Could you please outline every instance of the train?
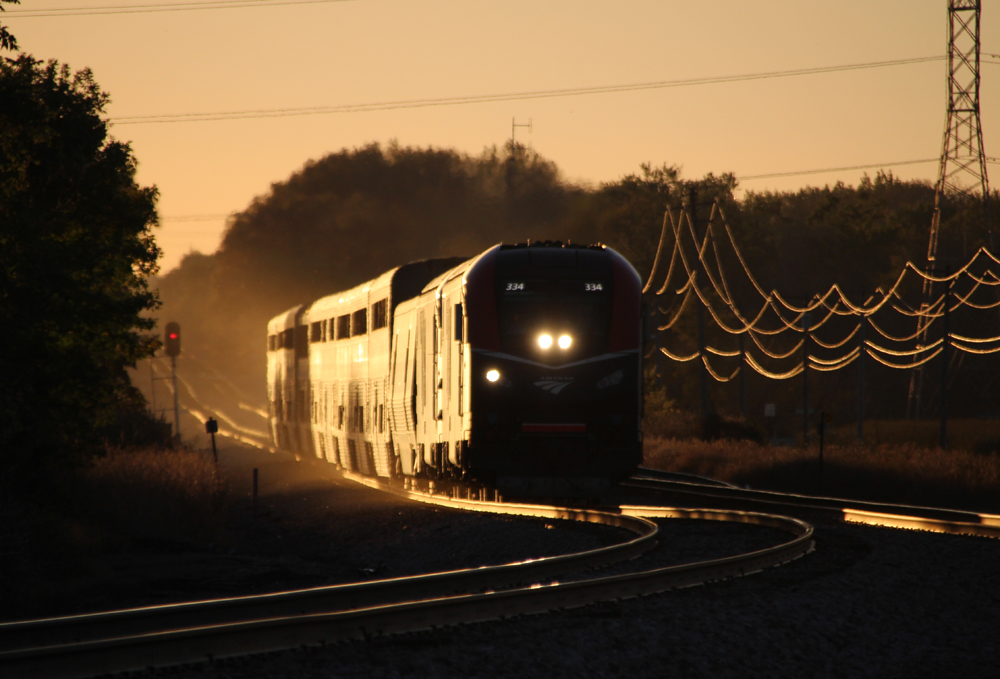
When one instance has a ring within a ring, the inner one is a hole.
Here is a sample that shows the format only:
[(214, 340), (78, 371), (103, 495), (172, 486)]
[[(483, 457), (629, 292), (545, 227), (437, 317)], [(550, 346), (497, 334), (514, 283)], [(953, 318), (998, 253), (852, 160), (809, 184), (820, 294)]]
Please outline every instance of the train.
[(275, 447), (305, 456), (316, 457), (362, 475), (385, 478), (411, 488), (463, 483), (493, 490), (504, 497), (597, 497), (637, 469), (642, 457), (642, 301), (640, 276), (625, 258), (607, 246), (531, 241), (518, 244), (499, 244), (472, 258), (429, 259), (400, 266), (356, 287), (287, 310), (268, 321), (267, 370), (270, 433)]

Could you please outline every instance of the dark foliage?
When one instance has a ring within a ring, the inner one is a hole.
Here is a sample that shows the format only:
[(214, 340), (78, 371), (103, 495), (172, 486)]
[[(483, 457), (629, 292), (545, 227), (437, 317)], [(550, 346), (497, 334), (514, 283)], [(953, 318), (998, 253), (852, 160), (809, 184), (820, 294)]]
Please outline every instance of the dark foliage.
[(107, 447), (118, 449), (169, 449), (174, 447), (173, 425), (165, 420), (162, 415), (157, 416), (144, 407), (131, 407), (131, 404), (124, 404), (116, 410), (113, 421), (98, 429), (98, 434)]
[(722, 417), (716, 413), (710, 413), (703, 422), (702, 431), (702, 439), (708, 441), (723, 440), (741, 440), (759, 444), (765, 443), (764, 433), (759, 426), (741, 420)]
[(590, 197), (586, 191), (562, 182), (554, 165), (522, 147), (488, 150), (474, 158), (450, 150), (371, 146), (341, 151), (311, 162), (232, 218), (218, 253), (210, 256), (193, 254), (158, 282), (165, 305), (161, 317), (179, 322), (185, 330), (185, 355), (209, 362), (249, 392), (262, 393), (264, 385), (263, 360), (267, 320), (280, 311), (350, 287), (407, 262), (434, 257), (471, 256), (500, 241), (513, 242), (531, 239), (593, 240), (594, 229), (581, 228), (579, 216)]
[(136, 162), (128, 145), (109, 138), (102, 112), (108, 100), (87, 70), (72, 74), (68, 67), (24, 57), (0, 60), (0, 299), (0, 321), (4, 329), (0, 343), (0, 456), (4, 474), (19, 479), (85, 459), (102, 449), (99, 431), (115, 421), (120, 411), (143, 408), (142, 397), (130, 384), (124, 368), (150, 353), (156, 342), (139, 331), (151, 329), (153, 322), (140, 316), (158, 304), (145, 279), (154, 271), (159, 253), (149, 228), (156, 224), (156, 189), (139, 187), (134, 180)]
[[(18, 49), (17, 41), (14, 35), (10, 33), (6, 27), (0, 24), (0, 50), (4, 49), (14, 51)], [(19, 0), (0, 0), (0, 12), (5, 11), (3, 7), (3, 3), (14, 4), (19, 4)]]
[[(488, 150), (476, 158), (446, 150), (372, 146), (332, 154), (309, 164), (232, 219), (221, 249), (214, 255), (192, 255), (160, 282), (166, 316), (186, 326), (186, 355), (204, 360), (262, 398), (265, 321), (279, 311), (356, 284), (402, 263), (428, 257), (474, 254), (499, 241), (554, 239), (606, 243), (626, 256), (647, 280), (657, 251), (666, 206), (678, 211), (684, 201), (695, 200), (699, 239), (717, 199), (751, 270), (766, 289), (776, 289), (792, 303), (803, 303), (836, 282), (855, 301), (891, 285), (907, 261), (924, 262), (935, 191), (927, 182), (901, 181), (888, 172), (863, 177), (857, 187), (840, 184), (791, 192), (750, 192), (736, 200), (737, 180), (729, 173), (685, 180), (677, 166), (643, 164), (639, 172), (590, 190), (563, 182), (553, 164), (520, 147)], [(739, 382), (720, 384), (709, 378), (709, 405), (723, 419), (708, 428), (689, 412), (700, 409), (700, 365), (653, 358), (655, 380), (647, 382), (646, 427), (655, 430), (758, 440), (763, 403), (777, 403), (781, 426), (768, 435), (792, 436), (801, 417), (801, 380), (772, 381), (752, 373), (747, 376), (747, 428), (730, 424), (740, 412)], [(957, 266), (992, 238), (979, 201), (951, 194), (943, 200), (938, 265)], [(1000, 373), (988, 360), (964, 358), (954, 369), (955, 416), (977, 416), (997, 410)], [(811, 376), (811, 408), (836, 413), (838, 423), (852, 418), (857, 399), (856, 365), (846, 370)], [(865, 391), (869, 416), (897, 418), (905, 404), (909, 373), (871, 365)], [(731, 248), (722, 241), (718, 249), (736, 303), (753, 316), (762, 304)], [(697, 347), (697, 319), (692, 299), (669, 334), (670, 347), (687, 355)], [(708, 321), (706, 345), (733, 350), (737, 341)], [(932, 375), (928, 381), (925, 412), (933, 413), (941, 390)], [(824, 327), (830, 338), (844, 336), (855, 319), (839, 319)], [(670, 294), (656, 299), (647, 294), (649, 307), (673, 308), (678, 301)], [(735, 322), (705, 281), (699, 281), (726, 318)], [(776, 337), (772, 351), (785, 351), (780, 342), (797, 338)], [(974, 320), (955, 315), (953, 329)], [(901, 293), (919, 296), (919, 288)]]

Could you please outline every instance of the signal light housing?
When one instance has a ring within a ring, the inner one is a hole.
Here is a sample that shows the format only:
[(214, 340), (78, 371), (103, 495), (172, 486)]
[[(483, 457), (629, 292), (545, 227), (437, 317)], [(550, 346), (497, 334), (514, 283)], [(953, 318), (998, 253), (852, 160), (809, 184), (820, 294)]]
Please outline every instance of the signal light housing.
[(175, 357), (179, 355), (181, 348), (180, 327), (178, 323), (174, 322), (170, 322), (165, 327), (164, 342), (165, 354), (170, 357)]

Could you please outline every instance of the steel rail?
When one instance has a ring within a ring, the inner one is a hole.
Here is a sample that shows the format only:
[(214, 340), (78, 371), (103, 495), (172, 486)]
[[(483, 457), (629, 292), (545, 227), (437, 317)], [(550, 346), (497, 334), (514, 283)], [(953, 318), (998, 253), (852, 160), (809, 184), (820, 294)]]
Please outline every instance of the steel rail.
[(747, 489), (734, 486), (723, 486), (664, 478), (634, 477), (620, 485), (669, 493), (673, 496), (690, 497), (703, 507), (708, 499), (718, 507), (752, 507), (761, 511), (789, 512), (794, 511), (804, 512), (813, 517), (879, 526), (921, 530), (952, 534), (1000, 537), (1000, 516), (961, 510), (875, 502)]
[[(605, 511), (519, 504), (502, 504), (437, 497), (402, 491), (401, 495), (437, 505), (476, 511), (589, 522), (624, 528), (636, 534), (635, 538), (622, 543), (585, 551), (500, 565), (256, 595), (164, 605), (11, 623), (0, 624), (0, 651), (74, 643), (242, 621), (324, 613), (332, 611), (435, 598), (457, 594), (522, 586), (582, 570), (602, 567), (637, 557), (655, 546), (658, 527), (646, 519)], [(369, 479), (348, 473), (346, 477), (365, 482)]]
[(741, 511), (622, 506), (620, 516), (694, 519), (730, 521), (775, 527), (793, 534), (794, 539), (768, 548), (735, 556), (620, 575), (475, 594), (470, 594), (319, 614), (293, 616), (209, 626), (0, 653), (0, 677), (51, 678), (65, 679), (206, 661), (396, 633), (420, 631), (448, 625), (474, 623), (656, 593), (749, 574), (796, 559), (812, 550), (812, 527), (799, 519)]
[(739, 486), (728, 482), (708, 477), (687, 473), (666, 471), (639, 466), (633, 479), (644, 479), (674, 481), (678, 481), (696, 483), (713, 486), (723, 486), (727, 487), (738, 488)]

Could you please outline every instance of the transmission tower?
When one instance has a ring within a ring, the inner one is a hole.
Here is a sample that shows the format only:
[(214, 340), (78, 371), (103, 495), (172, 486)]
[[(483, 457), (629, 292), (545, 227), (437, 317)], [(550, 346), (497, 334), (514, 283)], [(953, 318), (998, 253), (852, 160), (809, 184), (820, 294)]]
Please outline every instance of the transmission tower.
[[(937, 179), (927, 258), (927, 266), (932, 270), (936, 264), (940, 225), (941, 203), (945, 193), (968, 194), (980, 191), (984, 205), (984, 217), (989, 219), (989, 189), (980, 113), (980, 32), (981, 0), (948, 0), (949, 37), (948, 42), (948, 103), (942, 148)], [(923, 370), (921, 365), (911, 376), (907, 412), (907, 418), (918, 418), (921, 413)], [(926, 344), (929, 318), (923, 315), (919, 321), (921, 327), (920, 344)], [(924, 311), (931, 298), (932, 283), (925, 278), (923, 288)]]

